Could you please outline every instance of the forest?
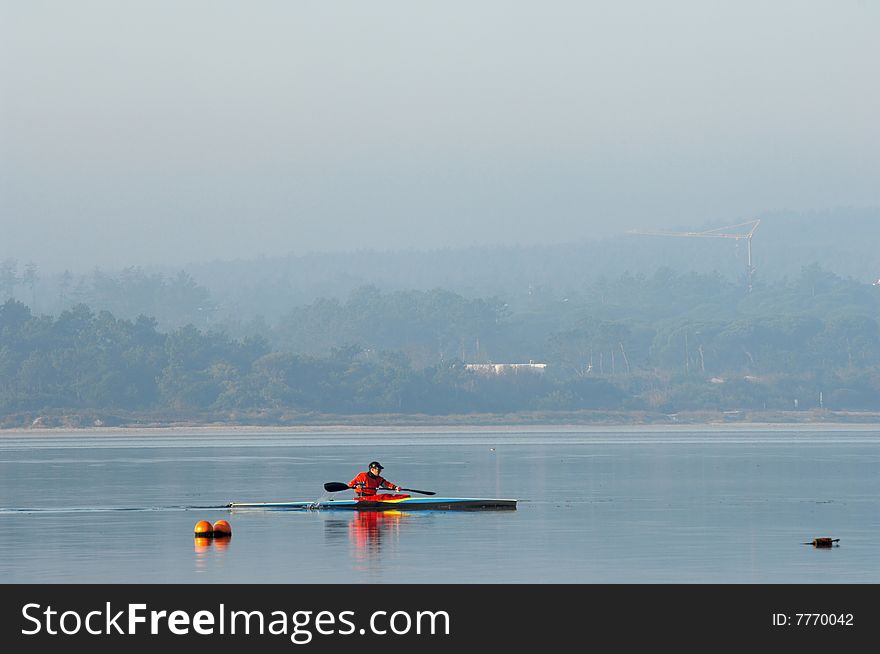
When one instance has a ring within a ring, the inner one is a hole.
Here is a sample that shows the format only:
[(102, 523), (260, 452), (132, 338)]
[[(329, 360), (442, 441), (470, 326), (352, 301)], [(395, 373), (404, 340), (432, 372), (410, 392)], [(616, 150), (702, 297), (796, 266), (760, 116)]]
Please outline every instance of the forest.
[[(256, 316), (229, 326), (203, 320), (198, 309), (212, 306), (211, 291), (183, 273), (170, 277), (134, 269), (99, 276), (100, 288), (91, 290), (96, 307), (79, 301), (54, 315), (34, 312), (24, 298), (9, 298), (0, 308), (0, 424), (7, 427), (43, 424), (74, 413), (95, 424), (130, 424), (139, 420), (283, 423), (293, 416), (396, 415), (434, 416), (611, 411), (644, 416), (670, 416), (687, 411), (880, 411), (880, 286), (843, 277), (812, 263), (795, 276), (756, 282), (751, 289), (718, 273), (678, 272), (662, 266), (649, 275), (641, 273), (594, 278), (563, 295), (534, 287), (519, 295), (472, 297), (446, 289), (392, 290), (364, 284), (344, 298), (324, 297), (294, 306), (271, 322)], [(519, 369), (487, 374), (468, 368), (468, 363), (546, 363), (541, 371)], [(140, 304), (149, 309), (131, 317)]]

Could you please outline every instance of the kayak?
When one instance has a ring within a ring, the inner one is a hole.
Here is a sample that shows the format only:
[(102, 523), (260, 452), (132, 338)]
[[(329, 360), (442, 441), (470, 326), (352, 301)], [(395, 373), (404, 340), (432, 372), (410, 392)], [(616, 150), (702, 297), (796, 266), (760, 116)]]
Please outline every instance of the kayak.
[(404, 497), (385, 500), (376, 500), (372, 499), (368, 501), (352, 499), (340, 500), (256, 503), (236, 502), (228, 504), (225, 508), (236, 509), (291, 510), (353, 510), (357, 511), (448, 510), (516, 510), (516, 499), (456, 498), (439, 498), (435, 497), (425, 498)]

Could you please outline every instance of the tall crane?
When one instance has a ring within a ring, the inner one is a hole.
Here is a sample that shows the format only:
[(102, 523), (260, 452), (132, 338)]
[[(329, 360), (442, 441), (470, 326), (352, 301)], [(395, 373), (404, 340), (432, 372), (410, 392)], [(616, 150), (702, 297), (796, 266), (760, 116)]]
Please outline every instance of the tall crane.
[[(746, 274), (748, 291), (751, 292), (753, 276), (755, 269), (752, 263), (752, 248), (751, 243), (753, 235), (761, 221), (758, 219), (753, 221), (697, 232), (680, 232), (658, 231), (632, 230), (626, 233), (642, 235), (671, 236), (709, 238), (731, 238), (737, 241), (745, 240), (747, 244), (747, 269)], [(750, 226), (747, 232), (734, 232), (726, 231)]]

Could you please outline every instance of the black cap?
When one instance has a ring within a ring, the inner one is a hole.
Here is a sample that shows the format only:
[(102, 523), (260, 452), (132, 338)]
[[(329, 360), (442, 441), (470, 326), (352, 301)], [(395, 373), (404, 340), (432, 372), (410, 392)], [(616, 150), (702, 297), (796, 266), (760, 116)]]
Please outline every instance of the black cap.
[(368, 467), (369, 468), (377, 467), (380, 470), (384, 469), (384, 468), (380, 463), (376, 461), (371, 461)]

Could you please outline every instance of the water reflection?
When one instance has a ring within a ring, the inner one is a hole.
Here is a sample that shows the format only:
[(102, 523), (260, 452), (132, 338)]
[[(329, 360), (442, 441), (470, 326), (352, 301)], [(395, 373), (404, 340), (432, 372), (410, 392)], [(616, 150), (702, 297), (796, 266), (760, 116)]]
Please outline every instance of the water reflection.
[(389, 549), (395, 549), (400, 539), (400, 526), (406, 515), (399, 511), (355, 511), (348, 515), (328, 518), (325, 523), (325, 537), (330, 541), (337, 542), (347, 537), (354, 558), (359, 561), (376, 561), (383, 553), (387, 554)]
[[(222, 557), (228, 548), (231, 541), (231, 536), (213, 537), (215, 538), (197, 537), (194, 538), (194, 551), (195, 555), (194, 568), (195, 572), (200, 573), (209, 571), (209, 567), (213, 558)], [(217, 553), (212, 557), (212, 549)]]
[[(880, 539), (877, 505), (880, 432), (800, 432), (760, 429), (749, 435), (719, 431), (673, 434), (635, 428), (610, 433), (555, 435), (484, 432), (439, 434), (350, 432), (345, 448), (335, 442), (305, 446), (294, 433), (276, 447), (254, 448), (239, 436), (240, 448), (212, 449), (214, 441), (196, 442), (183, 435), (173, 457), (162, 458), (152, 438), (119, 445), (111, 434), (89, 439), (65, 433), (52, 449), (34, 434), (13, 447), (0, 438), (0, 507), (20, 507), (0, 512), (0, 583), (176, 583), (222, 581), (228, 583), (752, 583), (863, 583), (880, 581), (880, 568), (873, 543)], [(459, 496), (517, 496), (530, 500), (513, 512), (407, 512), (405, 517), (377, 513), (178, 510), (180, 505), (219, 505), (231, 499), (307, 498), (331, 470), (376, 457), (412, 467), (407, 475), (429, 488), (448, 488)], [(194, 541), (192, 525), (197, 515), (236, 521), (235, 543)], [(820, 536), (841, 538), (842, 547), (821, 549), (799, 544)], [(310, 463), (275, 468), (275, 457), (295, 456)], [(44, 455), (59, 466), (46, 475), (33, 472)], [(82, 460), (107, 462), (102, 468), (83, 465)], [(67, 533), (63, 540), (45, 535)]]

